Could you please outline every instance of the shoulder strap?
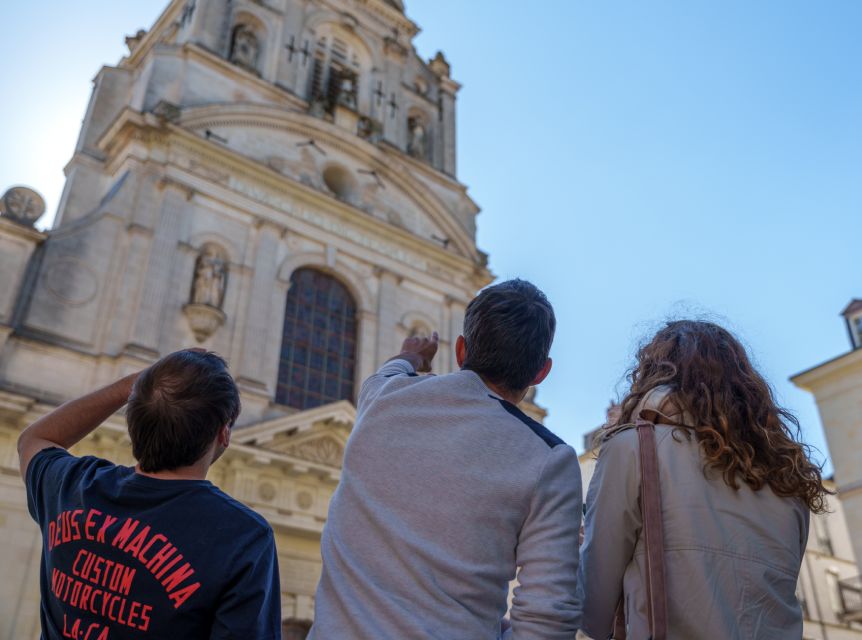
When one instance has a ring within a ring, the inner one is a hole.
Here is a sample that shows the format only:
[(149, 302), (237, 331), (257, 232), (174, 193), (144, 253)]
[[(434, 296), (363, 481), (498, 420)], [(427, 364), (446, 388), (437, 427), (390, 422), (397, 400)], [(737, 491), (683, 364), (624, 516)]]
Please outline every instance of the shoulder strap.
[(667, 640), (667, 599), (664, 546), (659, 473), (654, 424), (640, 418), (636, 424), (639, 440), (641, 479), (641, 505), (646, 552), (648, 613), (652, 640)]

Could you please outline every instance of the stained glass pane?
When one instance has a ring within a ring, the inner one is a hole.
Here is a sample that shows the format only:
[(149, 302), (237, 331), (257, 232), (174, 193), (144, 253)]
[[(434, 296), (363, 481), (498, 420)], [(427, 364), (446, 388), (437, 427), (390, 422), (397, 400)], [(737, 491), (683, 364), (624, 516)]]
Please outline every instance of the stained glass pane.
[(293, 274), (286, 304), (276, 401), (300, 409), (306, 409), (342, 399), (353, 400), (356, 350), (357, 315), (354, 301), (348, 290), (335, 278), (314, 269), (299, 269)]

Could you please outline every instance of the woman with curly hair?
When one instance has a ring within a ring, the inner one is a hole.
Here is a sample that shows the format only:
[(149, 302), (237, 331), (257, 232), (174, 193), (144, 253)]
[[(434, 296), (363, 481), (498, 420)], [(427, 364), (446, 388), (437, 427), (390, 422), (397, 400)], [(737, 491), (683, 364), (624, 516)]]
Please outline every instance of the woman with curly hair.
[(796, 417), (777, 405), (769, 385), (754, 368), (742, 345), (730, 332), (711, 322), (677, 321), (667, 323), (638, 353), (636, 365), (629, 375), (630, 389), (621, 404), (619, 417), (602, 432), (597, 464), (586, 501), (585, 538), (581, 551), (579, 594), (583, 611), (583, 631), (594, 638), (605, 639), (613, 633), (615, 614), (624, 619), (629, 640), (643, 640), (651, 636), (646, 551), (643, 527), (639, 436), (634, 424), (638, 419), (654, 423), (666, 592), (667, 639), (784, 640), (802, 638), (802, 611), (794, 593), (808, 534), (809, 514), (825, 510), (820, 468), (809, 460), (808, 447), (798, 441), (799, 427)]

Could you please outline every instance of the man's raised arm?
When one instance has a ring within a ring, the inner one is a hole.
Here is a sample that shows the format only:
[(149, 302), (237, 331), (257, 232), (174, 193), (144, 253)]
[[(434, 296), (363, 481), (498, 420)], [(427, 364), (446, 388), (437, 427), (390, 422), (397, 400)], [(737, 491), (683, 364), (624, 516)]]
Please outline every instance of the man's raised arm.
[(21, 433), (17, 444), (21, 474), (24, 478), (30, 462), (41, 450), (56, 447), (67, 449), (80, 441), (114, 413), (124, 406), (128, 400), (134, 382), (139, 374), (135, 373), (127, 376), (107, 386), (79, 398), (66, 403), (36, 421)]
[(414, 375), (418, 373), (426, 373), (432, 370), (431, 363), (438, 350), (439, 342), (439, 335), (435, 330), (430, 338), (422, 337), (410, 337), (404, 341), (400, 353), (386, 361), (383, 366), (363, 383), (359, 396), (357, 408), (361, 411), (367, 403), (375, 397), (387, 379), (396, 375)]

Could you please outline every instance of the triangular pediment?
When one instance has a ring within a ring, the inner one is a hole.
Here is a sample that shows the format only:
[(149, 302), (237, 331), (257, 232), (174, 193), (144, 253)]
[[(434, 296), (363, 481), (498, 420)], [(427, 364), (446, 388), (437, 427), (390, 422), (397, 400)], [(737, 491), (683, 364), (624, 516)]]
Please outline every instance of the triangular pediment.
[(306, 461), (340, 467), (348, 437), (356, 418), (356, 410), (350, 402), (342, 400), (319, 407), (264, 421), (237, 429), (233, 437), (240, 444), (251, 445), (267, 451), (283, 454)]
[(325, 425), (313, 433), (296, 436), (283, 435), (264, 446), (264, 448), (307, 461), (341, 467), (348, 434), (343, 428), (334, 429)]
[(341, 400), (318, 407), (297, 412), (287, 415), (263, 420), (263, 421), (237, 428), (233, 436), (236, 441), (243, 444), (257, 445), (263, 448), (273, 449), (272, 443), (280, 437), (295, 437), (319, 431), (323, 428), (336, 432), (349, 433), (356, 419), (356, 409), (349, 401)]

